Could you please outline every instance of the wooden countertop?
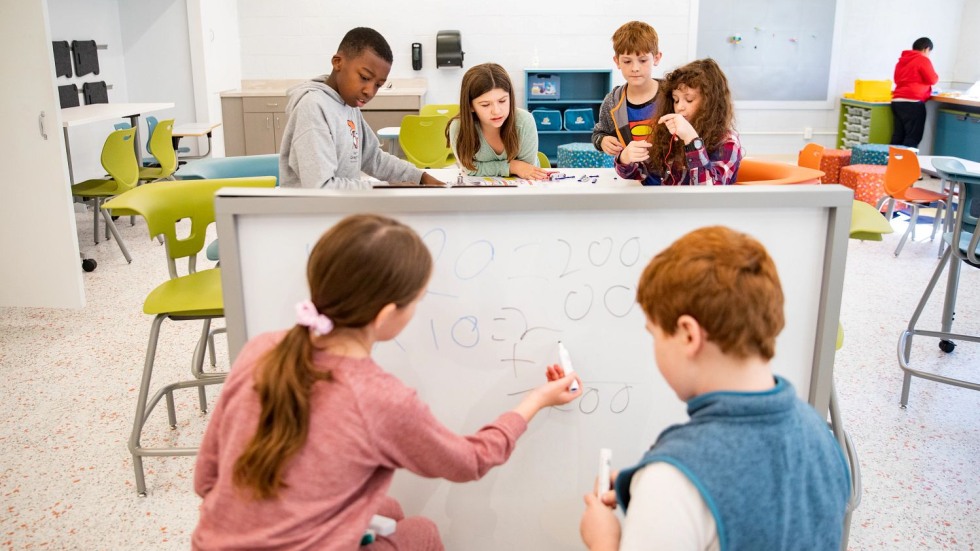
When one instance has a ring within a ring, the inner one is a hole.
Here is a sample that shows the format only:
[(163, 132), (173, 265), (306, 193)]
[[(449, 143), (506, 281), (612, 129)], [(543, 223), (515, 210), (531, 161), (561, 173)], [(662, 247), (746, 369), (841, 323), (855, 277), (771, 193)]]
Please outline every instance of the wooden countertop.
[(931, 97), (931, 101), (942, 103), (971, 107), (980, 108), (980, 98), (976, 98), (971, 96), (942, 96), (938, 95)]

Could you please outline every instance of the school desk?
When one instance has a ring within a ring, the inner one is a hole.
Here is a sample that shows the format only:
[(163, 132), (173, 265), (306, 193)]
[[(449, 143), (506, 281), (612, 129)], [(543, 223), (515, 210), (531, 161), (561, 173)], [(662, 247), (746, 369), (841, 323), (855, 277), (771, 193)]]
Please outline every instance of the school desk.
[(173, 126), (172, 138), (174, 149), (177, 152), (180, 139), (184, 137), (206, 137), (208, 146), (205, 152), (195, 156), (183, 156), (182, 159), (198, 159), (210, 156), (212, 145), (212, 132), (223, 123), (219, 123), (204, 122), (202, 123), (186, 123)]
[(637, 279), (650, 258), (689, 230), (720, 223), (761, 239), (774, 258), (784, 287), (786, 320), (772, 364), (822, 416), (828, 412), (852, 200), (851, 191), (838, 185), (798, 186), (643, 187), (625, 182), (621, 185), (553, 183), (502, 189), (407, 189), (348, 191), (294, 189), (262, 190), (223, 189), (215, 200), (230, 354), (233, 359), (247, 338), (295, 324), (294, 304), (308, 297), (305, 266), (312, 246), (324, 231), (350, 212), (372, 212), (393, 216), (414, 228), (433, 252), (434, 273), (412, 321), (396, 339), (376, 345), (373, 358), (415, 390), (444, 424), (460, 434), (470, 434), (519, 402), (521, 395), (544, 382), (545, 364), (558, 363), (558, 339), (567, 349), (583, 382), (583, 395), (570, 404), (540, 412), (508, 461), (477, 482), (458, 484), (398, 472), (390, 492), (407, 511), (434, 519), (448, 548), (474, 550), (523, 549), (580, 550), (578, 530), (582, 495), (593, 488), (600, 448), (611, 448), (614, 469), (633, 464), (667, 425), (686, 419), (685, 408), (657, 372), (643, 315), (635, 301)]

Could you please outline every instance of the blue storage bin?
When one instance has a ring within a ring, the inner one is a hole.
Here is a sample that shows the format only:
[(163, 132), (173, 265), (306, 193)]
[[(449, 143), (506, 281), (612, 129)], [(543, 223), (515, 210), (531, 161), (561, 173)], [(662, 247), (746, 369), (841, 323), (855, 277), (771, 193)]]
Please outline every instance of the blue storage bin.
[(556, 131), (561, 129), (562, 120), (562, 116), (560, 111), (553, 109), (540, 108), (532, 111), (531, 112), (535, 120), (536, 126), (539, 131)]
[(565, 110), (564, 115), (564, 126), (566, 130), (579, 131), (589, 131), (593, 130), (595, 124), (593, 110), (590, 108), (570, 108)]

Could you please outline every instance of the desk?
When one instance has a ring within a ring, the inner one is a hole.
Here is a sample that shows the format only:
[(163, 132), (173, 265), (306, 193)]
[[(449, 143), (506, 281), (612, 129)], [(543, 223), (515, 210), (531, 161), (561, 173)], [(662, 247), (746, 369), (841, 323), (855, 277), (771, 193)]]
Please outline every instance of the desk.
[[(539, 188), (543, 189), (554, 188), (584, 190), (595, 188), (624, 187), (642, 187), (639, 181), (619, 178), (613, 169), (585, 168), (565, 168), (561, 169), (551, 169), (558, 174), (571, 177), (558, 180), (552, 180), (532, 181), (515, 178), (519, 188)], [(437, 179), (449, 183), (455, 183), (462, 172), (456, 168), (425, 169), (425, 171)], [(582, 177), (589, 177), (585, 182), (579, 181)], [(595, 177), (596, 182), (592, 184), (592, 177)]]
[(211, 152), (213, 130), (222, 124), (218, 123), (202, 122), (204, 123), (187, 123), (174, 126), (172, 134), (173, 140), (174, 150), (177, 151), (179, 142), (182, 137), (207, 137), (208, 147), (205, 153), (194, 156), (186, 156), (182, 158), (197, 159), (209, 156)]
[(61, 112), (69, 172), (70, 184), (74, 184), (68, 129), (73, 126), (78, 126), (90, 123), (129, 117), (132, 127), (136, 128), (135, 141), (134, 145), (138, 166), (142, 166), (142, 152), (138, 121), (141, 114), (175, 107), (175, 103), (106, 103), (104, 104), (93, 104), (67, 108), (63, 108)]

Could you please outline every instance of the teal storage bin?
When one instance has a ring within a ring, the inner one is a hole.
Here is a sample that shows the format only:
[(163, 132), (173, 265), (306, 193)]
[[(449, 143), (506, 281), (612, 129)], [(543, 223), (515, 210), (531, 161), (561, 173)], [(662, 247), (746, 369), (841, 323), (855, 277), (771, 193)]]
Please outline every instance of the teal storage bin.
[(556, 131), (561, 129), (562, 119), (561, 112), (554, 109), (539, 108), (531, 111), (531, 113), (535, 120), (536, 126), (539, 131)]
[(567, 108), (564, 113), (564, 126), (566, 130), (577, 131), (591, 131), (595, 124), (593, 110), (590, 108)]

